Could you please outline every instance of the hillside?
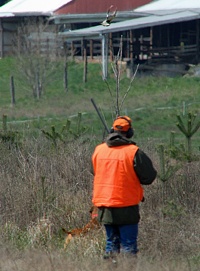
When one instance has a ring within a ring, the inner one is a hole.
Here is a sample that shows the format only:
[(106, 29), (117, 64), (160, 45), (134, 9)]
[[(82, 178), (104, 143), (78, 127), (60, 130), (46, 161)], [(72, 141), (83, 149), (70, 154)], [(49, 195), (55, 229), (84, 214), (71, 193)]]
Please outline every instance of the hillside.
[[(28, 121), (31, 126), (31, 120), (38, 120), (38, 127), (42, 127), (46, 122), (56, 124), (61, 123), (71, 116), (75, 115), (79, 112), (84, 112), (83, 122), (93, 126), (93, 130), (96, 132), (103, 127), (101, 124), (90, 100), (92, 97), (100, 108), (106, 119), (109, 128), (115, 115), (114, 107), (116, 104), (116, 82), (111, 67), (109, 70), (109, 77), (106, 83), (102, 81), (101, 74), (101, 65), (98, 63), (89, 63), (88, 68), (88, 75), (87, 82), (83, 84), (83, 65), (79, 63), (70, 63), (68, 70), (68, 92), (65, 91), (63, 85), (63, 68), (64, 64), (61, 61), (55, 73), (51, 77), (40, 100), (34, 99), (31, 90), (27, 85), (20, 72), (14, 59), (9, 58), (0, 60), (0, 91), (1, 95), (0, 104), (0, 115), (7, 114), (9, 122)], [(199, 114), (200, 96), (199, 84), (200, 78), (183, 78), (179, 77), (171, 78), (165, 78), (143, 77), (138, 73), (133, 82), (122, 107), (121, 114), (128, 114), (133, 120), (133, 124), (136, 131), (135, 135), (139, 138), (143, 137), (166, 138), (168, 132), (172, 130), (176, 131), (176, 114), (184, 115), (191, 111)], [(130, 79), (126, 79), (126, 70), (123, 68), (120, 82), (119, 103), (120, 104), (130, 84)], [(16, 106), (11, 106), (10, 85), (10, 76), (14, 76), (16, 102)]]
[[(110, 69), (107, 83), (102, 81), (99, 63), (88, 63), (88, 82), (83, 84), (83, 65), (79, 63), (69, 63), (68, 84), (68, 93), (63, 89), (63, 63), (59, 62), (44, 89), (40, 99), (33, 98), (32, 92), (25, 81), (15, 60), (10, 58), (0, 60), (0, 114), (2, 118), (0, 132), (0, 151), (1, 155), (0, 170), (0, 270), (52, 270), (61, 271), (68, 270), (79, 271), (118, 270), (167, 271), (199, 271), (200, 257), (199, 199), (200, 193), (199, 172), (199, 149), (200, 135), (194, 129), (199, 121), (200, 108), (199, 78), (158, 78), (137, 76), (134, 80), (120, 113), (128, 115), (132, 118), (135, 131), (134, 140), (149, 156), (158, 172), (158, 176), (152, 185), (145, 187), (145, 201), (140, 204), (141, 220), (139, 226), (139, 236), (138, 243), (140, 252), (137, 259), (120, 254), (117, 260), (117, 265), (102, 260), (105, 246), (105, 234), (103, 226), (96, 230), (91, 230), (87, 234), (74, 237), (64, 251), (63, 247), (65, 237), (62, 228), (68, 231), (81, 228), (88, 223), (90, 216), (93, 176), (91, 169), (91, 156), (96, 144), (101, 142), (104, 136), (103, 127), (93, 106), (90, 99), (93, 98), (107, 121), (108, 127), (112, 125), (114, 113), (116, 82)], [(120, 102), (131, 84), (123, 72), (120, 81)], [(176, 126), (178, 113), (187, 132), (195, 131), (191, 141)], [(16, 104), (11, 106), (10, 89), (10, 78), (11, 74), (14, 78)], [(188, 151), (191, 142), (192, 152)]]

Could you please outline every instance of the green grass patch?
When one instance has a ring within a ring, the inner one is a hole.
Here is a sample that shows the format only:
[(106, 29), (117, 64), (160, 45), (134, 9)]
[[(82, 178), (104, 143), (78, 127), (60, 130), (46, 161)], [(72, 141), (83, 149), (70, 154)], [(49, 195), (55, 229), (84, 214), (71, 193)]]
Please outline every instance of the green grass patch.
[[(109, 69), (107, 83), (102, 80), (101, 67), (100, 63), (88, 63), (88, 71), (87, 82), (83, 84), (83, 63), (68, 62), (68, 92), (64, 91), (63, 82), (64, 61), (60, 60), (56, 70), (48, 84), (45, 88), (41, 98), (37, 100), (33, 98), (31, 90), (26, 87), (25, 81), (17, 68), (17, 61), (13, 58), (5, 58), (0, 60), (0, 91), (1, 95), (0, 104), (0, 115), (6, 114), (11, 125), (20, 126), (20, 121), (27, 121), (29, 128), (36, 128), (40, 129), (53, 125), (61, 127), (66, 120), (80, 112), (85, 114), (82, 120), (84, 125), (90, 126), (91, 131), (97, 134), (103, 134), (103, 127), (89, 99), (93, 98), (105, 117), (108, 127), (111, 127), (115, 112), (114, 107), (116, 103), (116, 82), (110, 65)], [(176, 114), (184, 114), (190, 111), (199, 113), (200, 96), (199, 85), (200, 78), (189, 78), (177, 77), (173, 78), (161, 77), (136, 77), (122, 106), (121, 114), (129, 115), (133, 120), (133, 124), (136, 131), (135, 138), (149, 138), (153, 137), (166, 139), (170, 130), (176, 130)], [(121, 104), (123, 98), (130, 84), (130, 80), (125, 77), (125, 69), (121, 77), (119, 94), (119, 104)], [(10, 86), (10, 75), (14, 76), (16, 99), (16, 105), (11, 107)], [(109, 92), (107, 84), (111, 90)]]

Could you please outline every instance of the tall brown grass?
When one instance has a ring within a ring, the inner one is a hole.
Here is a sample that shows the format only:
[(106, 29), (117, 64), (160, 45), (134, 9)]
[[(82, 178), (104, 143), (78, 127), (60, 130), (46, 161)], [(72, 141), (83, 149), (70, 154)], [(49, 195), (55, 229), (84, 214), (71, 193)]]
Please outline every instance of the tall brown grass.
[[(89, 221), (89, 212), (91, 205), (92, 188), (91, 157), (94, 146), (94, 140), (84, 142), (80, 139), (66, 144), (60, 143), (55, 149), (48, 140), (42, 136), (38, 138), (31, 138), (24, 141), (20, 147), (13, 146), (9, 147), (5, 144), (0, 145), (1, 158), (0, 167), (0, 270), (56, 270), (113, 270), (156, 270), (197, 271), (200, 264), (200, 206), (199, 202), (200, 194), (200, 173), (199, 162), (182, 163), (180, 168), (169, 181), (163, 182), (158, 179), (150, 186), (145, 188), (145, 202), (140, 205), (141, 215), (138, 244), (141, 251), (137, 261), (120, 255), (117, 265), (101, 260), (105, 244), (105, 235), (103, 227), (95, 232), (90, 232), (87, 236), (74, 238), (65, 251), (63, 250), (64, 238), (61, 229), (63, 227), (69, 230), (75, 227), (81, 227)], [(159, 160), (157, 156), (155, 143), (149, 143), (140, 147), (152, 158), (155, 166), (159, 172)]]

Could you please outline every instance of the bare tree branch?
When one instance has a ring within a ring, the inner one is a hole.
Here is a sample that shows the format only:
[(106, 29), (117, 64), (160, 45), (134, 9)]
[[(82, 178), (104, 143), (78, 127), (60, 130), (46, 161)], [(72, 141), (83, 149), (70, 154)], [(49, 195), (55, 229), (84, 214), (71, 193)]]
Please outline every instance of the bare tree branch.
[(130, 90), (133, 80), (134, 80), (138, 70), (139, 66), (139, 65), (138, 63), (134, 74), (131, 80), (128, 88), (122, 100), (119, 110), (121, 110), (121, 109), (126, 98)]
[(133, 76), (132, 77), (129, 85), (122, 99), (121, 104), (120, 101), (120, 85), (122, 66), (123, 47), (123, 36), (121, 36), (120, 42), (120, 46), (117, 54), (114, 58), (113, 64), (112, 62), (111, 65), (115, 77), (116, 83), (116, 91), (115, 100), (114, 102), (114, 97), (107, 80), (104, 80), (107, 85), (110, 95), (112, 99), (112, 104), (114, 104), (114, 108), (116, 116), (115, 117), (119, 116), (122, 109), (122, 107), (127, 96), (131, 88), (133, 81), (134, 80), (138, 70), (139, 66), (139, 63), (137, 66)]
[(55, 70), (59, 64), (56, 60), (59, 55), (61, 46), (58, 44), (62, 42), (57, 38), (55, 29), (49, 29), (50, 25), (42, 20), (36, 21), (38, 20), (29, 19), (22, 24), (18, 29), (18, 32), (16, 36), (13, 41), (13, 49), (17, 57), (18, 69), (18, 73), (23, 79), (32, 91), (35, 98), (39, 99), (41, 95), (44, 91), (46, 85), (52, 81), (55, 74)]

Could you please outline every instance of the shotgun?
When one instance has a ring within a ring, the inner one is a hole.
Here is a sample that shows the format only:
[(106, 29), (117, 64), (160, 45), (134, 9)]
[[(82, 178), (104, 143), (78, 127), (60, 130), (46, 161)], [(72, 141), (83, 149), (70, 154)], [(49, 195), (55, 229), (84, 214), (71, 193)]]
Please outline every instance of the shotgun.
[(91, 100), (91, 101), (99, 117), (101, 121), (104, 126), (104, 127), (109, 134), (110, 132), (110, 130), (104, 120), (104, 119), (101, 114), (94, 101), (92, 97)]

